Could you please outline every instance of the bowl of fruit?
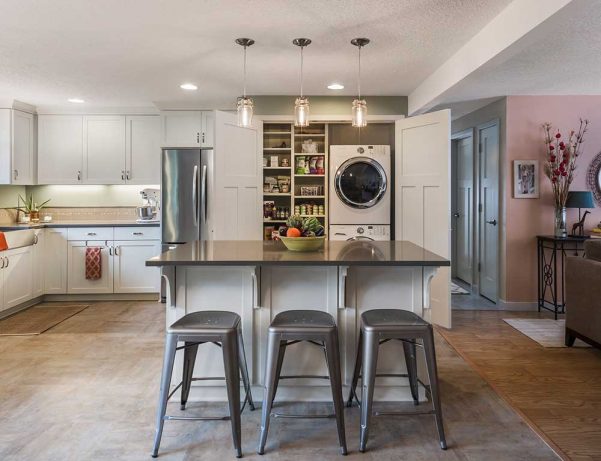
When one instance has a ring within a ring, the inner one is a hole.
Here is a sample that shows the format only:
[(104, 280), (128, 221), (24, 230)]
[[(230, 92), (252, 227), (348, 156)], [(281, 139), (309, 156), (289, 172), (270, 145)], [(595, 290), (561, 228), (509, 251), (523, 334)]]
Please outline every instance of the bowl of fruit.
[(282, 227), (279, 231), (281, 240), (289, 251), (317, 251), (323, 246), (325, 239), (325, 229), (318, 219), (314, 217), (303, 218), (298, 215), (294, 215), (287, 219), (286, 227)]

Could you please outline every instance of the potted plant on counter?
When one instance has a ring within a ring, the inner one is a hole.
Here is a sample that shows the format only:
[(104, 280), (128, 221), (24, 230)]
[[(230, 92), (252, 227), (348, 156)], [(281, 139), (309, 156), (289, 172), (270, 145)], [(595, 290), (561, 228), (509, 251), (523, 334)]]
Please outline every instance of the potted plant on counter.
[(29, 217), (29, 221), (33, 223), (37, 223), (41, 220), (39, 214), (40, 212), (50, 200), (50, 199), (47, 200), (38, 205), (34, 200), (33, 195), (31, 195), (25, 200), (19, 193), (19, 198), (23, 205), (16, 207), (18, 211)]

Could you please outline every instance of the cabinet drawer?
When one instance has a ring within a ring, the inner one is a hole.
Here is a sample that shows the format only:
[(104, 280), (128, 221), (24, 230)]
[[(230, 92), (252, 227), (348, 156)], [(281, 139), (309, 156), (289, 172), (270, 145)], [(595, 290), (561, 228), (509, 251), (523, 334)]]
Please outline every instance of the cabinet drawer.
[(114, 230), (114, 240), (160, 240), (161, 236), (160, 227), (115, 227)]
[(90, 227), (83, 228), (68, 228), (68, 241), (80, 240), (81, 241), (86, 240), (90, 241), (95, 240), (113, 240), (113, 227), (104, 227), (100, 228)]

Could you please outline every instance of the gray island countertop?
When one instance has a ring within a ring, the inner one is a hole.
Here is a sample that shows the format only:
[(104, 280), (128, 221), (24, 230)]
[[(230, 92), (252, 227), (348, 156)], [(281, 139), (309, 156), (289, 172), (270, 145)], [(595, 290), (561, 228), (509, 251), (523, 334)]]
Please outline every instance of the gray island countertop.
[(450, 266), (450, 261), (408, 241), (327, 241), (321, 250), (313, 252), (296, 252), (287, 250), (280, 241), (195, 241), (178, 245), (156, 257), (147, 260), (146, 266), (201, 266), (222, 265), (239, 266), (243, 265), (320, 266), (420, 266), (433, 267)]

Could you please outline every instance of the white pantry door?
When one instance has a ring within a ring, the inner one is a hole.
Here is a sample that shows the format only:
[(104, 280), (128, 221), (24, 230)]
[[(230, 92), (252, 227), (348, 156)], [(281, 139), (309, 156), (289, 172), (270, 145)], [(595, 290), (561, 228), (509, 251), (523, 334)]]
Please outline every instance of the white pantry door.
[(248, 128), (242, 128), (237, 125), (237, 114), (231, 113), (216, 111), (215, 124), (215, 166), (213, 186), (208, 195), (216, 198), (211, 204), (214, 210), (212, 223), (214, 239), (219, 240), (262, 240), (262, 172), (257, 153), (259, 140), (258, 130), (255, 126)]
[[(395, 203), (395, 239), (410, 241), (445, 258), (450, 258), (451, 227), (450, 148), (450, 109), (422, 115), (396, 121), (395, 138)], [(450, 267), (440, 267), (431, 283), (430, 307), (428, 320), (444, 327), (451, 328)]]

